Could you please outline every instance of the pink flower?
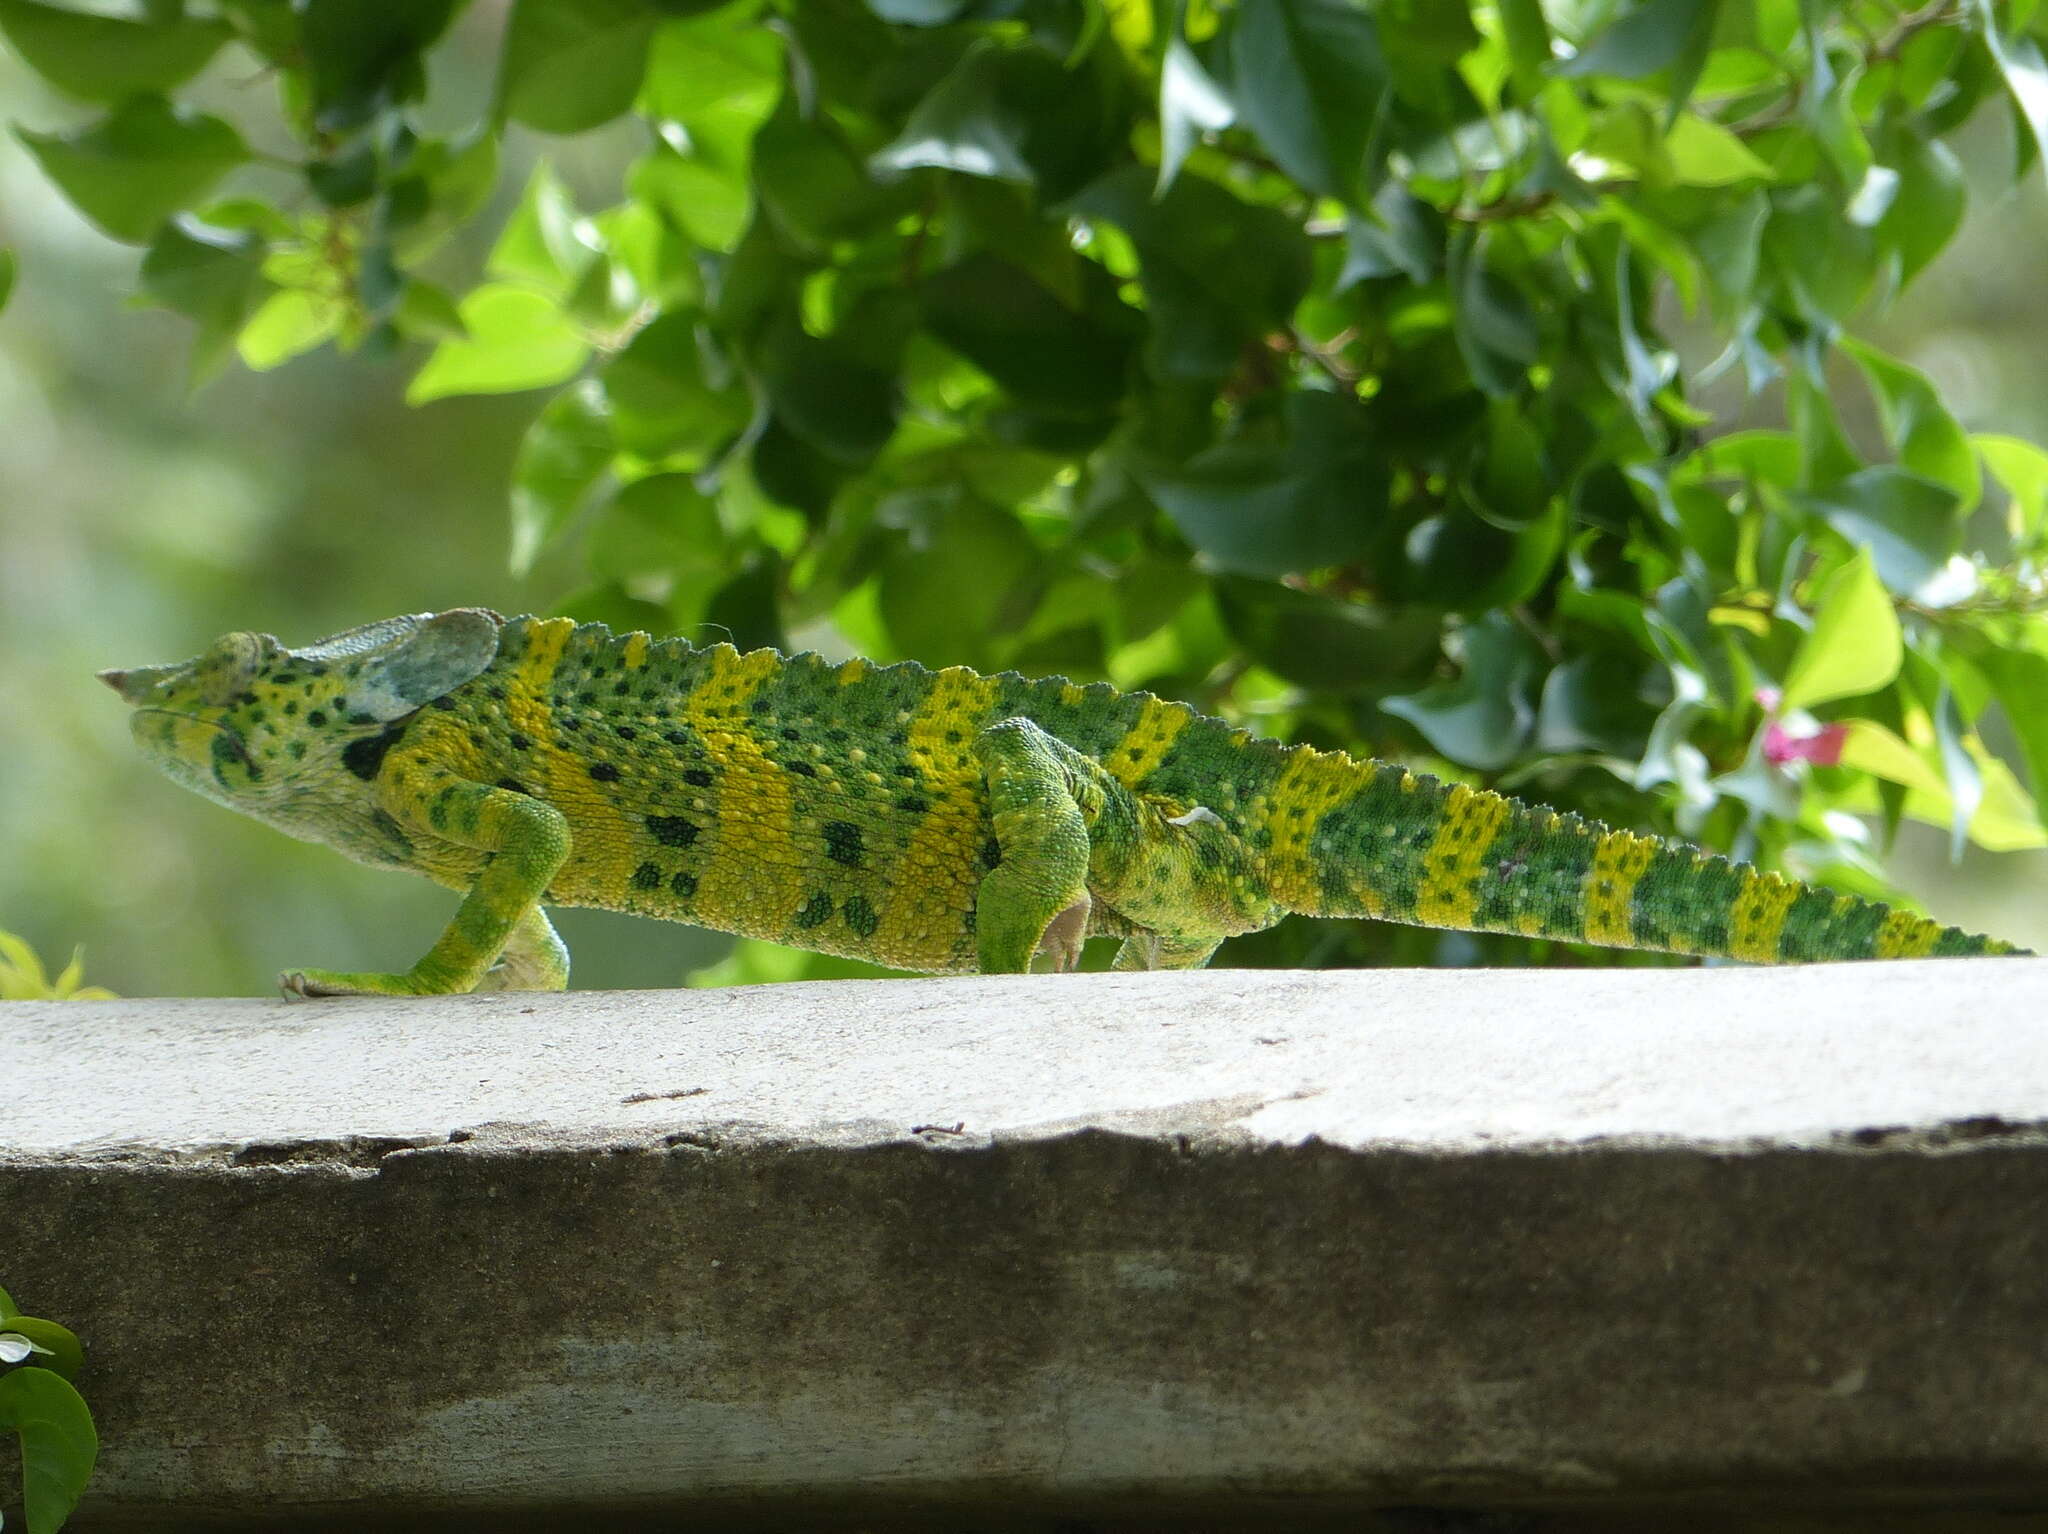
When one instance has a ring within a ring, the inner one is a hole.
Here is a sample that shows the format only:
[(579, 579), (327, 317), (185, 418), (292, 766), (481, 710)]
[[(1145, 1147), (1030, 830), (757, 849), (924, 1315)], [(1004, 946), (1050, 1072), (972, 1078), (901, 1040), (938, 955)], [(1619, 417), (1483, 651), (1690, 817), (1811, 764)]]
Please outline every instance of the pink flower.
[(1762, 749), (1765, 760), (1776, 766), (1784, 766), (1795, 761), (1806, 761), (1821, 766), (1833, 766), (1839, 763), (1849, 732), (1849, 725), (1845, 722), (1829, 723), (1812, 735), (1794, 735), (1779, 721), (1773, 720), (1766, 726)]

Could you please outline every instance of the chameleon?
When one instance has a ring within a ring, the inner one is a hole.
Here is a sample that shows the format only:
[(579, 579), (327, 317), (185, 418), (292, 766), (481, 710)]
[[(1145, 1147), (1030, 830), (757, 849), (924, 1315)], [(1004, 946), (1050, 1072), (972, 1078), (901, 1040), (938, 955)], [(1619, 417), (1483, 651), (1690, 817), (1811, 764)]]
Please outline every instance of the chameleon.
[(1278, 743), (1150, 693), (1051, 679), (692, 644), (588, 624), (465, 608), (378, 621), (293, 650), (266, 633), (230, 632), (190, 661), (99, 674), (133, 709), (131, 731), (143, 754), (172, 779), (216, 802), (368, 864), (420, 873), (464, 895), (439, 941), (404, 973), (290, 970), (279, 978), (287, 995), (429, 994), (566, 987), (570, 958), (542, 908), (584, 905), (664, 918), (920, 972), (1071, 970), (1088, 936), (1120, 937), (1116, 968), (1196, 968), (1228, 937), (1266, 927), (1288, 913), (1351, 916), (1761, 962), (2018, 953), (2013, 945), (1698, 850), (1367, 758)]

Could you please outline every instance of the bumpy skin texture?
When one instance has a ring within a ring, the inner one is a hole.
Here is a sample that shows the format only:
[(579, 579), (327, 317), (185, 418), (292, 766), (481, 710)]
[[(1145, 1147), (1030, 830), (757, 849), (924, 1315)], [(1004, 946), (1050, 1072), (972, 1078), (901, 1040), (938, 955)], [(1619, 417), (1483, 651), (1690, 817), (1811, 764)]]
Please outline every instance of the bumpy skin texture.
[(1049, 679), (706, 648), (588, 625), (463, 610), (385, 620), (292, 652), (267, 635), (229, 634), (191, 663), (102, 674), (133, 706), (136, 741), (171, 777), (223, 804), (372, 864), (414, 870), (467, 895), (431, 952), (405, 974), (292, 971), (282, 982), (292, 994), (424, 993), (565, 986), (569, 958), (540, 910), (545, 903), (622, 909), (923, 972), (1024, 971), (1039, 952), (1070, 968), (1086, 935), (1120, 935), (1119, 967), (1195, 967), (1226, 937), (1267, 926), (1288, 912), (1383, 919), (1759, 961), (2014, 953), (2013, 946), (1676, 845), (1408, 772), (1397, 765), (1276, 744), (1157, 697)]

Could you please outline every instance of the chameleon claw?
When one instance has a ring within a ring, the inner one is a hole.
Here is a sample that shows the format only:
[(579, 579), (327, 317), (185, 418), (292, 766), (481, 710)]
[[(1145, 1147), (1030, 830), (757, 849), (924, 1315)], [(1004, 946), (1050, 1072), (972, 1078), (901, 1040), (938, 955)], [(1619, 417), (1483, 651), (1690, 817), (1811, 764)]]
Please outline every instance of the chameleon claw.
[(1051, 971), (1055, 973), (1071, 972), (1078, 967), (1085, 940), (1092, 901), (1085, 891), (1079, 899), (1054, 916), (1048, 924), (1039, 942), (1037, 952), (1051, 956)]

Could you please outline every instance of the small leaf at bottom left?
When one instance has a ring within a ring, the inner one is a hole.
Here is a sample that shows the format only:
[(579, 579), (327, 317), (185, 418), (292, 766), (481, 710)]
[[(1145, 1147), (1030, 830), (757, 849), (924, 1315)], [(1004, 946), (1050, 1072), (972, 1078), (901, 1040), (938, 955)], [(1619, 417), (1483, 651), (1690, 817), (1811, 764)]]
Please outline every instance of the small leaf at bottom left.
[(63, 1377), (45, 1368), (20, 1367), (0, 1378), (0, 1431), (13, 1430), (22, 1446), (25, 1513), (29, 1534), (54, 1534), (75, 1507), (97, 1459), (98, 1440), (89, 1409), (74, 1387)]

